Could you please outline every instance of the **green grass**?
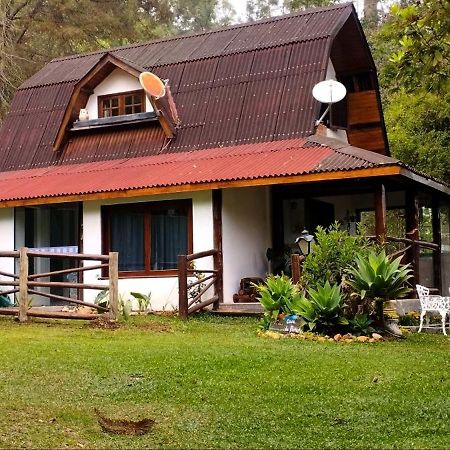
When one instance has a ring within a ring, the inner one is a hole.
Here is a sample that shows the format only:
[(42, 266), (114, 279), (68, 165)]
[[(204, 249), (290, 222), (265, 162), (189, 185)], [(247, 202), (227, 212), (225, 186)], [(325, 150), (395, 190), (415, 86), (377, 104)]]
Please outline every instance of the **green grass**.
[[(343, 344), (288, 340), (273, 340), (255, 336), (256, 320), (200, 317), (184, 323), (174, 318), (136, 318), (118, 330), (98, 330), (78, 322), (37, 322), (21, 325), (8, 318), (0, 319), (0, 447), (70, 448), (234, 448), (325, 448), (450, 448), (450, 340), (441, 335), (416, 334), (403, 341), (374, 344)], [(97, 424), (94, 407), (109, 417), (134, 419), (149, 417), (157, 421), (150, 434), (140, 436), (122, 436), (103, 433)], [(150, 327), (155, 324), (168, 324), (170, 331), (156, 332)]]

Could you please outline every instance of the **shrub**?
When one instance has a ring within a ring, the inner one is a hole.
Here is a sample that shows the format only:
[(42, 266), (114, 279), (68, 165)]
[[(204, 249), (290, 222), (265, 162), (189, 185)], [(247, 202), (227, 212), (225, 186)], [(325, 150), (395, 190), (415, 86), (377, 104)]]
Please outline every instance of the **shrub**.
[(367, 314), (356, 314), (354, 318), (348, 321), (355, 335), (359, 336), (360, 335), (369, 335), (375, 331), (371, 325), (374, 321), (368, 318)]
[(270, 322), (277, 319), (280, 313), (290, 315), (298, 313), (299, 303), (301, 296), (298, 290), (298, 287), (294, 285), (289, 277), (285, 275), (269, 275), (263, 284), (254, 284), (259, 294), (259, 300), (264, 309), (263, 328), (269, 328)]
[(406, 285), (411, 276), (411, 270), (408, 265), (400, 266), (401, 256), (392, 261), (386, 255), (384, 250), (378, 253), (373, 251), (366, 257), (360, 255), (356, 259), (357, 267), (351, 267), (347, 270), (352, 278), (348, 280), (348, 284), (359, 293), (361, 299), (368, 298), (375, 301), (378, 319), (383, 327), (384, 324), (383, 301), (404, 297), (411, 289)]
[(341, 230), (338, 222), (336, 222), (328, 228), (318, 227), (315, 234), (315, 243), (313, 244), (312, 251), (306, 258), (302, 267), (302, 284), (306, 287), (315, 288), (319, 286), (323, 286), (327, 281), (331, 284), (341, 284), (343, 278), (348, 267), (356, 267), (356, 262), (355, 258), (356, 254), (365, 255), (375, 246), (360, 231), (354, 236), (345, 231)]

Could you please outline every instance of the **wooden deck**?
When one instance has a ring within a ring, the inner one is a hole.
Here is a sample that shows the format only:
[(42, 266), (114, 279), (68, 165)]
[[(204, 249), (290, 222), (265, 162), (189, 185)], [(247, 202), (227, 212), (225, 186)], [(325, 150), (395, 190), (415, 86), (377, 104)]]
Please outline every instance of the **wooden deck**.
[(252, 302), (250, 303), (220, 303), (218, 309), (210, 311), (214, 314), (220, 315), (237, 316), (249, 316), (262, 315), (263, 309), (260, 303)]

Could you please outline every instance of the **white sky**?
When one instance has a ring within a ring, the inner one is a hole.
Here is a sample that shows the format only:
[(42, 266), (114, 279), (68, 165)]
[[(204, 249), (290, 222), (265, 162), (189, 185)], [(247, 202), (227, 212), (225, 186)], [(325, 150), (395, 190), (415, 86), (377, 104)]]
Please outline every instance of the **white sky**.
[[(246, 4), (247, 4), (246, 0), (229, 0), (236, 12), (238, 21), (242, 22), (245, 21), (246, 15)], [(363, 0), (353, 0), (353, 2), (357, 11), (359, 16), (362, 10), (362, 6)]]

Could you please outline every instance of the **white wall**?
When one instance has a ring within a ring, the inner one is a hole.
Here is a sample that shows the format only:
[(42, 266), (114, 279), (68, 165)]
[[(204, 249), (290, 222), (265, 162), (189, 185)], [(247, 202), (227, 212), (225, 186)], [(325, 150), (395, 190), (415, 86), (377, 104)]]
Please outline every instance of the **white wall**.
[[(14, 250), (14, 208), (8, 208), (4, 209), (0, 209), (0, 251), (10, 251)], [(11, 273), (15, 273), (15, 267), (14, 258), (2, 258), (0, 260), (0, 270), (6, 272)], [(0, 276), (0, 280), (5, 281), (12, 281), (9, 277)], [(2, 286), (1, 290), (7, 290), (11, 288), (7, 286)], [(12, 295), (9, 296), (12, 300)]]
[[(94, 89), (94, 93), (90, 96), (86, 106), (89, 115), (89, 119), (98, 119), (98, 96), (114, 94), (142, 89), (138, 78), (135, 77), (120, 69), (116, 69), (107, 77)], [(146, 97), (146, 112), (153, 111), (151, 104)]]
[(224, 189), (223, 193), (222, 228), (223, 248), (224, 282), (224, 302), (232, 302), (233, 293), (238, 293), (240, 278), (256, 276), (264, 276), (268, 271), (268, 262), (266, 256), (266, 249), (271, 246), (271, 230), (269, 188), (265, 187), (256, 187), (254, 188)]
[[(84, 202), (83, 209), (83, 253), (92, 254), (102, 254), (101, 235), (101, 206), (106, 205), (141, 202), (182, 199), (192, 199), (193, 207), (193, 249), (195, 253), (213, 248), (213, 231), (212, 198), (211, 191), (203, 191), (187, 194), (177, 194), (127, 199)], [(127, 296), (130, 291), (135, 291), (147, 294), (151, 291), (152, 297), (152, 309), (159, 310), (178, 308), (178, 277), (175, 275), (162, 277), (136, 277), (119, 279), (119, 292)], [(101, 274), (100, 270), (85, 271), (85, 283), (106, 284), (108, 280), (100, 280)], [(206, 258), (199, 260), (197, 267), (203, 269), (213, 269), (213, 263), (212, 258)], [(86, 291), (85, 299), (92, 302), (98, 291)], [(98, 262), (91, 262), (92, 266)]]

